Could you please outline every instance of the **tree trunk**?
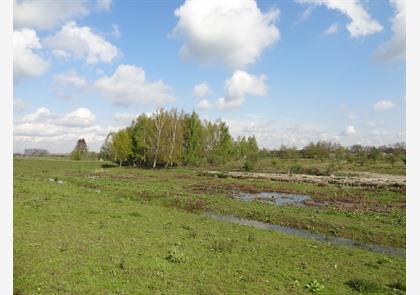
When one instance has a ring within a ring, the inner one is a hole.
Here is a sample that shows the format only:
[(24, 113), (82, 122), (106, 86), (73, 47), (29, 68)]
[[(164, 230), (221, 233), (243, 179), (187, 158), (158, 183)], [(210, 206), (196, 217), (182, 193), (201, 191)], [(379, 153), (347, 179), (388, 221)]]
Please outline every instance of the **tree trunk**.
[(120, 167), (122, 167), (122, 160), (120, 160)]
[(169, 162), (172, 168), (172, 159), (174, 147), (176, 138), (176, 133), (177, 125), (176, 119), (174, 119), (173, 124), (173, 133), (171, 147), (169, 158), (165, 166), (167, 169)]

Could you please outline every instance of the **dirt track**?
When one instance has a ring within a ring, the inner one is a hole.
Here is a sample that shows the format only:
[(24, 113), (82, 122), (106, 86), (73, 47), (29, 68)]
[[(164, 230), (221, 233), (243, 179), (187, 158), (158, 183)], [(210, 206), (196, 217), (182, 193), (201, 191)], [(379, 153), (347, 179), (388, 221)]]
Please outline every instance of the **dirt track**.
[(286, 174), (264, 173), (240, 172), (207, 171), (206, 174), (212, 176), (226, 175), (235, 178), (269, 179), (278, 181), (310, 183), (327, 184), (327, 183), (334, 184), (356, 186), (382, 187), (405, 188), (406, 186), (406, 180), (405, 176), (370, 173), (366, 172), (361, 172), (356, 176), (320, 176), (301, 174)]

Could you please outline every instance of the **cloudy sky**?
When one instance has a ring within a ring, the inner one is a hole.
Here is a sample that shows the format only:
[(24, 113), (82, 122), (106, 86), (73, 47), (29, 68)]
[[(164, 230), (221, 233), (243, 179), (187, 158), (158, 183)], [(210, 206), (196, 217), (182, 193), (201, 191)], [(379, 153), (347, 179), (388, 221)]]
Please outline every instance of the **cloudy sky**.
[(98, 150), (108, 132), (127, 125), (137, 114), (152, 112), (158, 107), (196, 110), (202, 118), (211, 119), (221, 118), (227, 122), (233, 135), (255, 135), (261, 147), (276, 148), (283, 144), (300, 147), (315, 140), (330, 140), (344, 144), (386, 144), (405, 140), (405, 4), (403, 0), (376, 1), (354, 0), (310, 0), (280, 1), (224, 0), (150, 1), (47, 1), (14, 0), (14, 151), (19, 152), (26, 148), (46, 148), (53, 152), (70, 152), (79, 137), (85, 137), (91, 150)]

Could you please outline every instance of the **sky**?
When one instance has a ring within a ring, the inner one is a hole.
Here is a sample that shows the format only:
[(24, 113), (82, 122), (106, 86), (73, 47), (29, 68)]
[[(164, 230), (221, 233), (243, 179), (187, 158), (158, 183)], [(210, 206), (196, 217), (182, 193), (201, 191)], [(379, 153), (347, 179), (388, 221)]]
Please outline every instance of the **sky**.
[(260, 1), (246, 0), (126, 1), (106, 0), (88, 1), (14, 0), (14, 152), (21, 152), (26, 148), (44, 148), (54, 153), (70, 152), (79, 138), (85, 138), (91, 151), (98, 151), (108, 133), (128, 125), (140, 113), (151, 113), (160, 107), (182, 109), (187, 112), (197, 111), (202, 119), (214, 120), (219, 118), (227, 122), (233, 137), (255, 135), (260, 147), (278, 148), (282, 145), (302, 147), (312, 141), (327, 140), (343, 144), (382, 145), (405, 141), (405, 2), (401, 0), (320, 0)]

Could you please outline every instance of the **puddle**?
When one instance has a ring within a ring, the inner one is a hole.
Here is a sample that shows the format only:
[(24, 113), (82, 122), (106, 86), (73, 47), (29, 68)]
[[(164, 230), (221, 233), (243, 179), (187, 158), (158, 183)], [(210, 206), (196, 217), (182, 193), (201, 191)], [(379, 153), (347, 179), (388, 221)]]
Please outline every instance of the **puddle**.
[(266, 229), (310, 239), (328, 243), (334, 245), (341, 245), (353, 247), (387, 255), (391, 255), (396, 256), (405, 257), (405, 248), (396, 248), (385, 246), (369, 244), (362, 243), (351, 239), (316, 233), (306, 230), (299, 229), (273, 224), (238, 217), (230, 215), (220, 215), (212, 213), (205, 213), (204, 216), (212, 218), (221, 221), (225, 221), (237, 224), (246, 225), (261, 229)]
[(312, 198), (307, 195), (295, 194), (276, 192), (261, 192), (257, 193), (239, 192), (232, 197), (246, 201), (253, 201), (253, 200), (270, 203), (279, 206), (291, 204), (300, 206), (304, 206), (304, 201)]

